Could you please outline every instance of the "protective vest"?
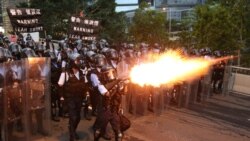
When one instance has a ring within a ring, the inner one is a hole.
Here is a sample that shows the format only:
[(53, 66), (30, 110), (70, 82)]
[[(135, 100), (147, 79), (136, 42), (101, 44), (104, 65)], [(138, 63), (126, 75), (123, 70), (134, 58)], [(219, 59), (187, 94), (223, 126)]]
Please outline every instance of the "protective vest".
[(70, 74), (69, 72), (69, 79), (65, 84), (65, 89), (64, 87), (65, 93), (65, 97), (68, 98), (66, 97), (82, 98), (84, 95), (86, 91), (86, 87), (85, 80), (84, 76), (80, 70), (79, 72), (80, 80), (78, 80), (76, 76), (71, 72)]

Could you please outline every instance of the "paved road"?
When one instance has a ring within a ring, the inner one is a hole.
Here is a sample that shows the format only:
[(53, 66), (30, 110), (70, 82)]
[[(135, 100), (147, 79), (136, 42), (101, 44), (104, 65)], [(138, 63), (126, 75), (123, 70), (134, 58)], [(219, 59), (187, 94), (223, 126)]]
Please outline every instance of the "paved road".
[[(124, 141), (250, 141), (250, 97), (245, 97), (233, 95), (225, 97), (218, 95), (211, 98), (206, 102), (195, 104), (190, 105), (190, 109), (180, 108), (182, 109), (172, 107), (167, 110), (160, 116), (156, 116), (152, 114), (146, 116), (140, 117), (135, 117), (131, 115), (128, 115), (132, 122), (132, 126), (126, 133), (124, 137)], [(40, 141), (68, 141), (67, 124), (67, 119), (62, 119), (60, 123), (53, 123), (53, 136), (39, 140)], [(80, 141), (92, 141), (93, 137), (92, 133), (91, 126), (95, 120), (90, 121), (82, 120), (78, 129), (81, 139)]]

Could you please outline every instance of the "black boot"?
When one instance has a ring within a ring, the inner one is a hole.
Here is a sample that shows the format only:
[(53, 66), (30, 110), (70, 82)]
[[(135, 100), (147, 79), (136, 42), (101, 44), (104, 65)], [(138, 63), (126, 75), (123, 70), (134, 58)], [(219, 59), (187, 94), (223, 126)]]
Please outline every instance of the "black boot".
[(99, 140), (101, 136), (101, 134), (99, 130), (95, 130), (94, 133), (94, 141), (99, 141)]
[(123, 137), (122, 133), (119, 133), (115, 135), (115, 141), (122, 141), (122, 137)]
[(85, 108), (84, 106), (84, 118), (87, 120), (91, 120), (91, 117), (89, 113), (88, 106), (87, 104)]

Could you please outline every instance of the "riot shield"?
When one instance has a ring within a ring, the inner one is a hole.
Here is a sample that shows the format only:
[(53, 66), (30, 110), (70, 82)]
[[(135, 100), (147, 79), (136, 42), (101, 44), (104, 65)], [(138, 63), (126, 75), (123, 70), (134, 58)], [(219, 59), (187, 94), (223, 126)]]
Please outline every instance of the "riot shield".
[(190, 102), (193, 103), (197, 102), (198, 97), (198, 93), (199, 89), (198, 91), (199, 85), (199, 79), (195, 79), (197, 80), (193, 80), (190, 84), (190, 90), (191, 88), (190, 93)]
[(210, 96), (211, 96), (211, 74), (212, 74), (210, 70), (208, 74), (207, 72), (206, 76), (205, 74), (201, 82), (202, 87), (201, 94), (201, 100), (204, 101)]
[(23, 76), (24, 74), (23, 61), (15, 61), (11, 62), (6, 62), (4, 66), (4, 73), (6, 80), (5, 78), (4, 93), (5, 93), (4, 98), (4, 109), (5, 137), (5, 141), (26, 141), (28, 140), (27, 131), (26, 116), (27, 114), (25, 110), (25, 100), (26, 92), (25, 81)]
[(150, 100), (148, 104), (149, 104), (148, 107), (148, 109), (156, 115), (160, 115), (163, 112), (164, 108), (164, 88), (162, 87), (151, 87), (151, 95), (149, 96), (149, 100)]
[(148, 107), (149, 97), (150, 94), (147, 86), (142, 87), (136, 84), (131, 84), (130, 89), (129, 96), (128, 94), (129, 98), (129, 112), (135, 115), (140, 116), (146, 115)]
[(27, 83), (27, 102), (28, 120), (29, 140), (36, 140), (45, 136), (49, 135), (51, 131), (50, 122), (50, 117), (51, 115), (50, 110), (51, 106), (50, 105), (50, 86), (49, 88), (50, 82), (50, 59), (46, 58), (28, 58), (30, 59), (26, 59), (26, 68), (28, 68), (26, 73)]
[[(129, 73), (128, 66), (124, 60), (122, 60), (118, 63), (117, 68), (117, 77), (121, 79), (127, 78), (129, 77)], [(121, 105), (123, 112), (128, 112), (129, 110), (128, 101), (129, 99), (127, 98), (129, 98), (127, 94), (128, 94), (128, 88), (130, 85), (131, 84), (126, 84), (126, 91), (125, 95), (122, 95), (122, 100)]]
[(224, 75), (223, 79), (224, 77), (223, 82), (223, 89), (222, 93), (224, 96), (228, 95), (230, 90), (231, 90), (232, 86), (233, 85), (229, 85), (233, 83), (229, 83), (234, 81), (230, 81), (232, 70), (233, 69), (229, 66), (226, 66), (225, 69)]
[(171, 94), (171, 90), (172, 86), (170, 85), (166, 85), (168, 84), (161, 86), (162, 87), (163, 97), (164, 107), (165, 111), (167, 108), (168, 110), (170, 106)]
[(178, 108), (182, 108), (185, 104), (185, 103), (187, 100), (188, 86), (187, 82), (184, 81), (184, 83), (183, 81), (180, 87), (180, 93), (178, 97)]
[(0, 141), (4, 141), (5, 140), (3, 132), (4, 128), (4, 96), (3, 92), (4, 84), (4, 74), (5, 70), (4, 68), (4, 64), (1, 63), (0, 66)]

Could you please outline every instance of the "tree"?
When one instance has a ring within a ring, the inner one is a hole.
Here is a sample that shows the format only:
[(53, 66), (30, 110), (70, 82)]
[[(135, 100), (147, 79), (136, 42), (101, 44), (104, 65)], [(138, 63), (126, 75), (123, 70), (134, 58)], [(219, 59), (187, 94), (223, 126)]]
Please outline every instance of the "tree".
[(196, 20), (195, 17), (194, 11), (187, 11), (185, 16), (181, 16), (183, 17), (180, 23), (179, 28), (180, 33), (178, 34), (180, 38), (180, 41), (181, 45), (187, 48), (193, 47), (194, 41), (193, 32), (193, 28), (195, 20)]
[(166, 21), (166, 15), (163, 13), (158, 12), (154, 10), (150, 10), (148, 9), (148, 5), (144, 2), (142, 2), (138, 10), (136, 10), (135, 15), (133, 18), (129, 31), (131, 36), (133, 37), (136, 42), (146, 42), (152, 44), (157, 42), (163, 44), (165, 44), (168, 40), (168, 35), (167, 30), (165, 25)]
[(240, 48), (240, 46), (236, 32), (237, 28), (232, 20), (231, 15), (231, 14), (228, 9), (224, 7), (220, 4), (215, 4), (213, 5), (206, 5), (200, 6), (196, 8), (196, 22), (194, 25), (194, 31), (193, 33), (195, 37), (197, 46), (200, 47), (209, 47), (214, 50), (235, 50), (239, 48)]
[[(43, 14), (42, 17), (42, 21), (44, 25), (46, 32), (51, 35), (56, 39), (59, 39), (66, 35), (68, 30), (68, 20), (71, 15), (79, 15), (80, 11), (84, 11), (84, 15), (88, 18), (93, 18), (100, 21), (100, 26), (101, 26), (99, 30), (98, 37), (107, 39), (112, 42), (122, 42), (126, 37), (125, 31), (126, 25), (126, 19), (124, 13), (116, 13), (115, 10), (116, 5), (115, 0), (99, 0), (95, 2), (88, 0), (42, 0), (44, 1), (38, 0), (30, 0), (30, 7), (35, 8), (40, 8)], [(22, 6), (24, 5), (26, 4), (22, 4)]]
[(125, 13), (119, 12), (121, 13), (116, 13), (115, 11), (116, 5), (115, 0), (98, 0), (97, 2), (92, 5), (88, 6), (85, 11), (88, 17), (90, 17), (98, 20), (101, 21), (101, 26), (99, 31), (100, 33), (100, 38), (104, 38), (114, 43), (118, 43), (122, 42), (126, 39), (126, 35), (125, 30), (127, 25)]

